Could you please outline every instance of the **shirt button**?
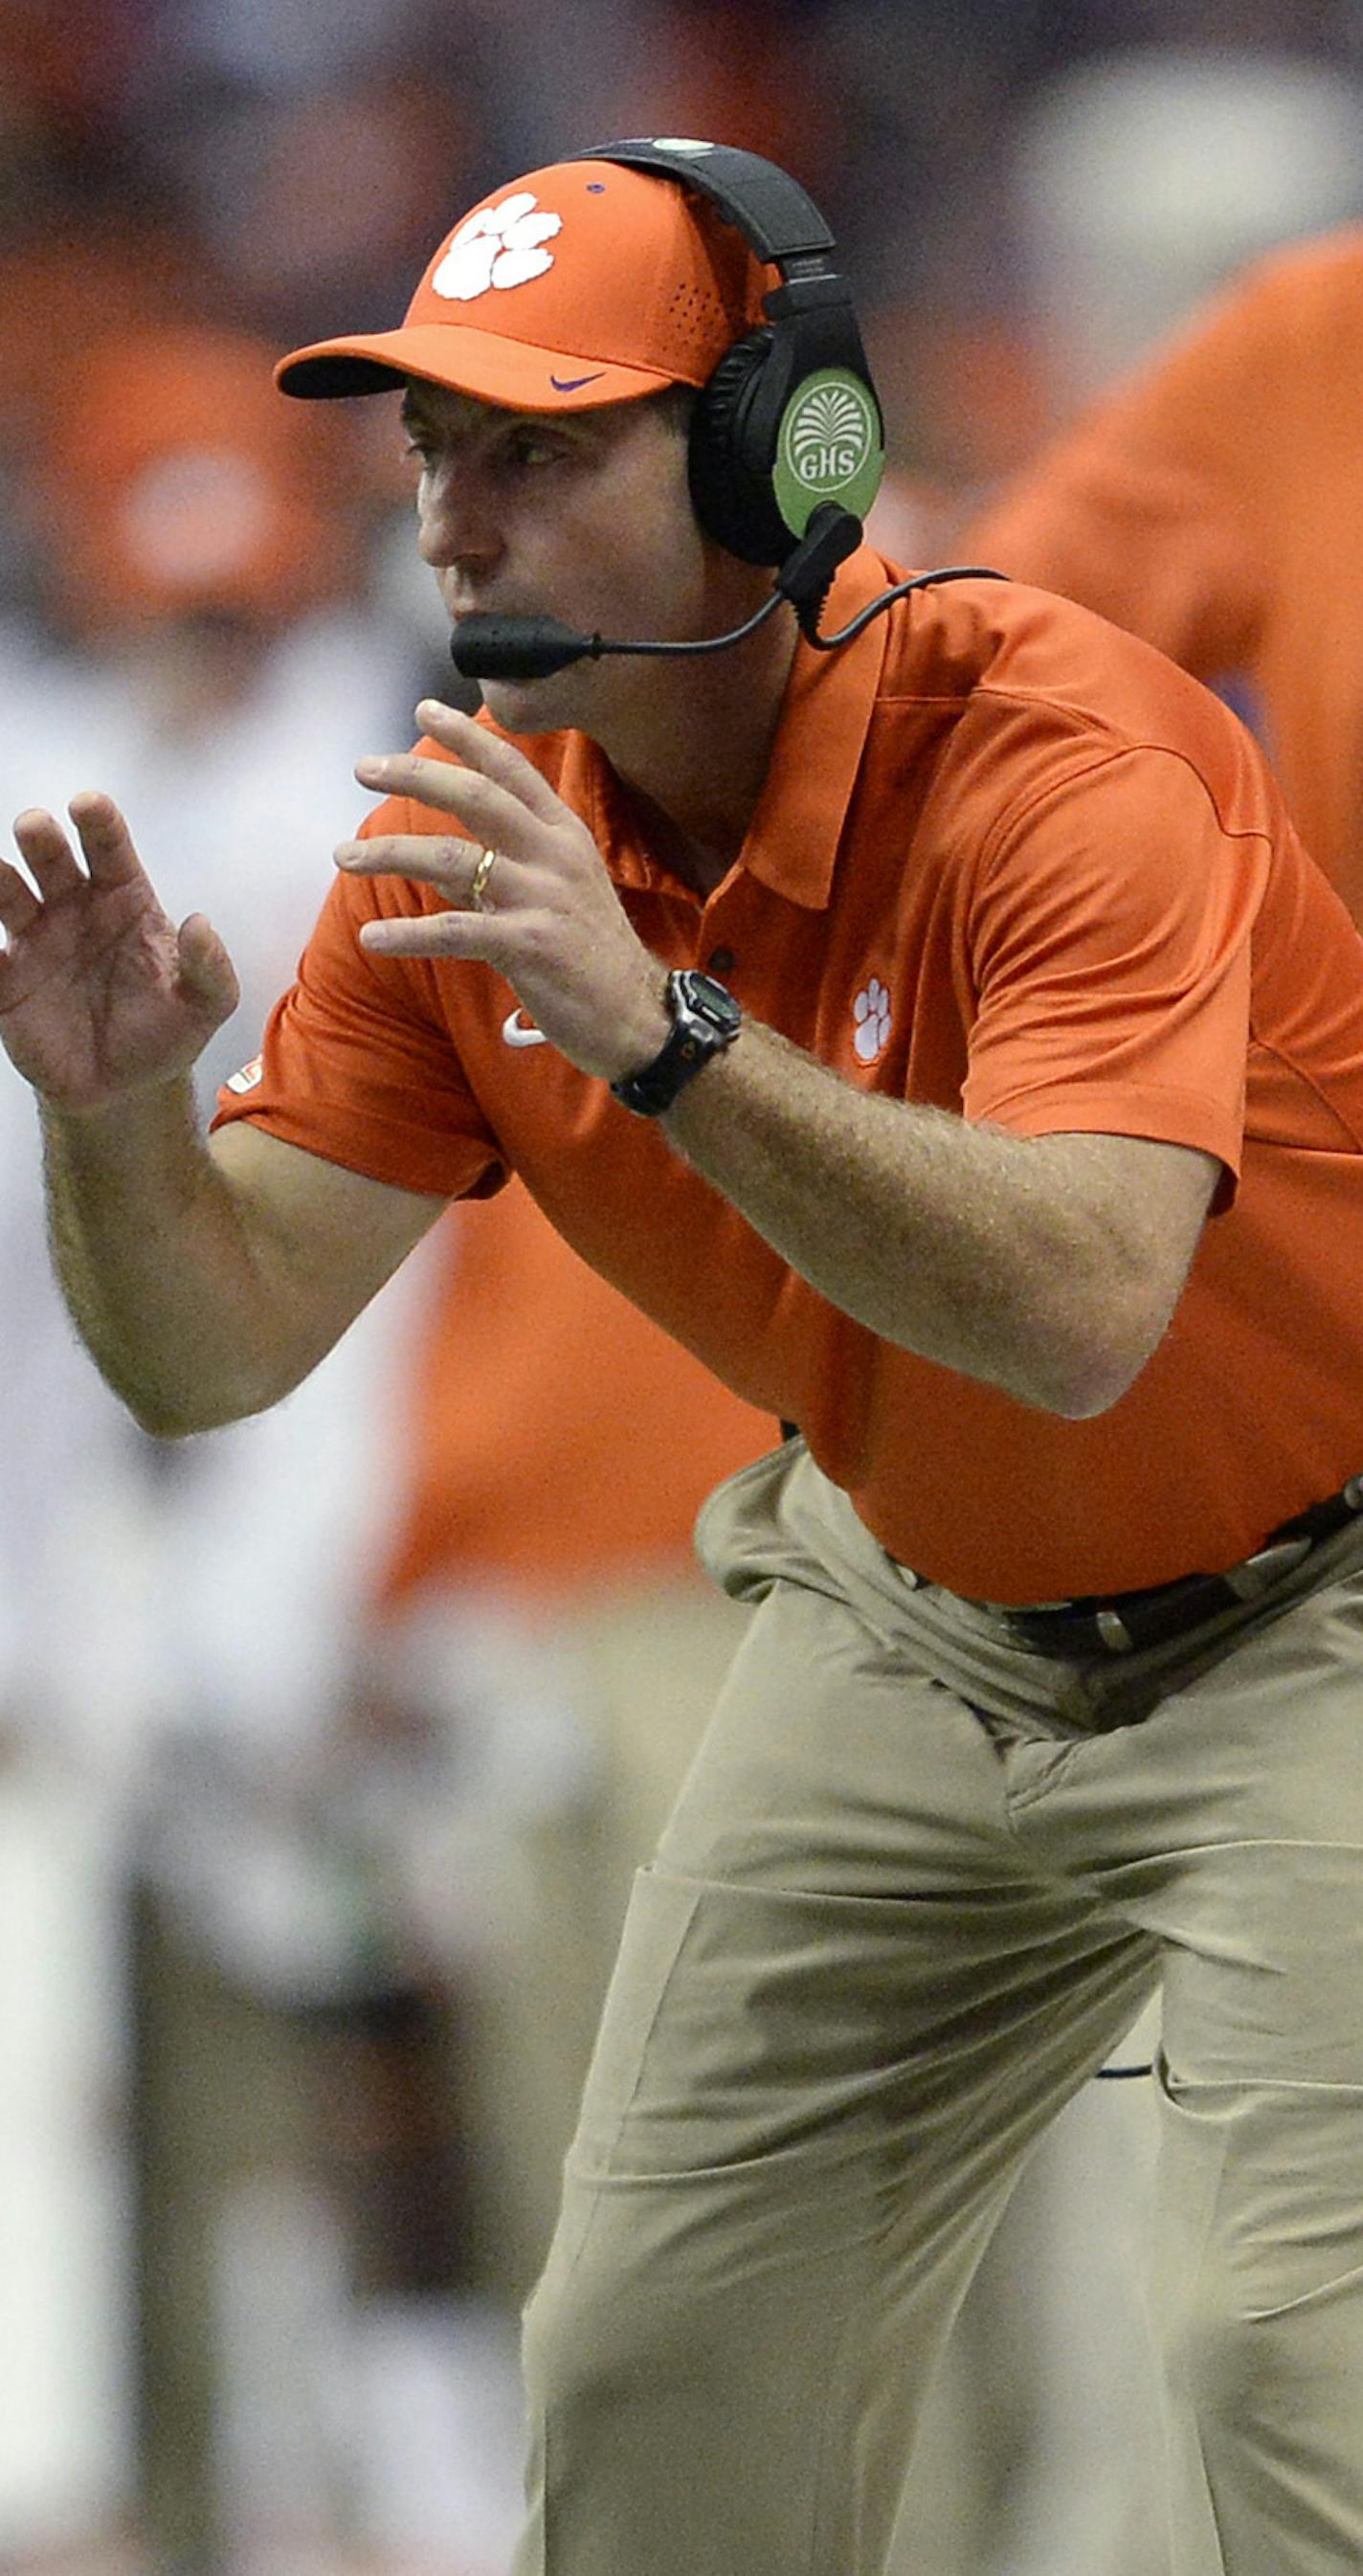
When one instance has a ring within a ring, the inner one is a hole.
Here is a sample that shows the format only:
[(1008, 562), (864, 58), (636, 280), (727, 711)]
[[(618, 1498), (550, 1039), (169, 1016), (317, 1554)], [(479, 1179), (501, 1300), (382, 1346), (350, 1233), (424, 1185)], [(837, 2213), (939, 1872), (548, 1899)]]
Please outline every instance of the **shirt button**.
[(721, 976), (732, 971), (736, 962), (734, 952), (728, 946), (719, 946), (712, 951), (707, 960), (707, 967), (709, 971)]

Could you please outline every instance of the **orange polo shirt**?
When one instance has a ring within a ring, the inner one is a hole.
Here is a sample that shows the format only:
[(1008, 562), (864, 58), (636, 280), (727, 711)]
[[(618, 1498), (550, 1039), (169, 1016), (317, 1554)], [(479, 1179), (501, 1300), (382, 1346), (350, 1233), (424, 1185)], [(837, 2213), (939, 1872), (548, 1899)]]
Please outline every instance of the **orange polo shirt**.
[[(537, 738), (530, 755), (590, 826), (641, 937), (667, 962), (715, 965), (748, 1008), (855, 1085), (1030, 1136), (1081, 1129), (1161, 1138), (1218, 1155), (1229, 1174), (1167, 1340), (1122, 1401), (1099, 1419), (1068, 1423), (875, 1338), (814, 1292), (643, 1122), (551, 1048), (508, 1045), (515, 995), (490, 966), (369, 956), (355, 935), (364, 918), (439, 906), (428, 888), (338, 876), (291, 991), (271, 1018), (258, 1082), (222, 1103), (289, 1142), (408, 1189), (492, 1191), (513, 1168), (575, 1248), (761, 1411), (792, 1420), (892, 1554), (969, 1596), (1019, 1602), (1133, 1587), (1235, 1562), (1275, 1526), (1363, 1466), (1363, 943), (1296, 839), (1256, 745), (1219, 702), (1146, 646), (1046, 593), (980, 580), (916, 595), (833, 655), (799, 648), (766, 785), (738, 862), (704, 904), (654, 859), (624, 788), (581, 735)], [(886, 568), (864, 548), (839, 574), (824, 619), (831, 630), (877, 592)], [(375, 830), (446, 830), (434, 811), (391, 802), (370, 819)]]
[(955, 541), (962, 554), (1072, 597), (1146, 638), (1204, 680), (1224, 686), (1256, 725), (1307, 847), (1363, 921), (1363, 477), (1359, 456), (1363, 403), (1363, 228), (1277, 254), (1193, 319), (1167, 347), (1092, 409)]

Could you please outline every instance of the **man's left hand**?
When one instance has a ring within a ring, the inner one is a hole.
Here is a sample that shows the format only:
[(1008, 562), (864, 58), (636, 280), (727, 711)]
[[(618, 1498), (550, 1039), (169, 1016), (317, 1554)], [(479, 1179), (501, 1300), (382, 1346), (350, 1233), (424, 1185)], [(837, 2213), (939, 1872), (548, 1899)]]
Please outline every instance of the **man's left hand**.
[(366, 922), (359, 933), (363, 947), (379, 955), (481, 960), (506, 975), (527, 1018), (581, 1070), (611, 1082), (652, 1062), (669, 1035), (664, 969), (639, 940), (623, 910), (591, 833), (518, 749), (459, 711), (423, 699), (416, 715), (426, 734), (455, 754), (458, 765), (413, 753), (363, 759), (355, 770), (362, 786), (448, 814), (471, 835), (391, 834), (340, 844), (334, 857), (348, 875), (399, 875), (434, 887), (448, 910)]

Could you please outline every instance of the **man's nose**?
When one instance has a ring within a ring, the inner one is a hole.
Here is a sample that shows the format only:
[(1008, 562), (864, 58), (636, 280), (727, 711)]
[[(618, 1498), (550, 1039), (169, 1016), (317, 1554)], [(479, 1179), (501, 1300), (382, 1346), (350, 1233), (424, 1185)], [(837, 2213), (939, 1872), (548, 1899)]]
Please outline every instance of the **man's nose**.
[(418, 546), (423, 559), (435, 569), (448, 569), (461, 562), (488, 564), (502, 551), (502, 538), (485, 484), (477, 474), (435, 461), (423, 475), (418, 506)]

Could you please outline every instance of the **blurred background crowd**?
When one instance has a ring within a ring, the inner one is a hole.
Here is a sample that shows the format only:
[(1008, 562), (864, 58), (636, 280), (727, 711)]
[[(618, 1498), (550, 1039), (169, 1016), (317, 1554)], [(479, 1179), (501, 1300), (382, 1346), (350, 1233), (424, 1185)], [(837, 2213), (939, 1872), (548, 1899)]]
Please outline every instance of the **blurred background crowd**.
[[(311, 1382), (272, 1417), (175, 1449), (140, 1436), (76, 1350), (45, 1268), (36, 1119), (24, 1088), (0, 1065), (0, 1278), (5, 1324), (0, 1572), (0, 2571), (25, 2576), (502, 2576), (516, 2519), (515, 2309), (535, 2270), (625, 1886), (678, 1776), (738, 1614), (702, 1591), (686, 1537), (700, 1495), (776, 1432), (708, 1384), (554, 1244), (517, 1190), (449, 1218)], [(0, 779), (5, 816), (97, 784), (121, 798), (168, 909), (209, 911), (239, 964), (243, 1005), (203, 1066), (204, 1101), (254, 1050), (359, 809), (352, 760), (408, 740), (415, 697), (452, 686), (438, 601), (410, 540), (411, 495), (390, 403), (293, 407), (272, 392), (273, 357), (328, 331), (394, 322), (441, 231), (496, 183), (594, 140), (645, 132), (720, 136), (784, 162), (827, 211), (854, 283), (888, 416), (892, 470), (876, 533), (898, 561), (942, 560), (971, 514), (1091, 395), (1262, 250), (1363, 216), (1363, 0), (687, 0), (0, 0)], [(1148, 2154), (1137, 2085), (1097, 2088), (1032, 2178), (972, 2300), (905, 2514), (903, 2563), (936, 2576), (1164, 2576), (1140, 2316), (1126, 2275)]]

